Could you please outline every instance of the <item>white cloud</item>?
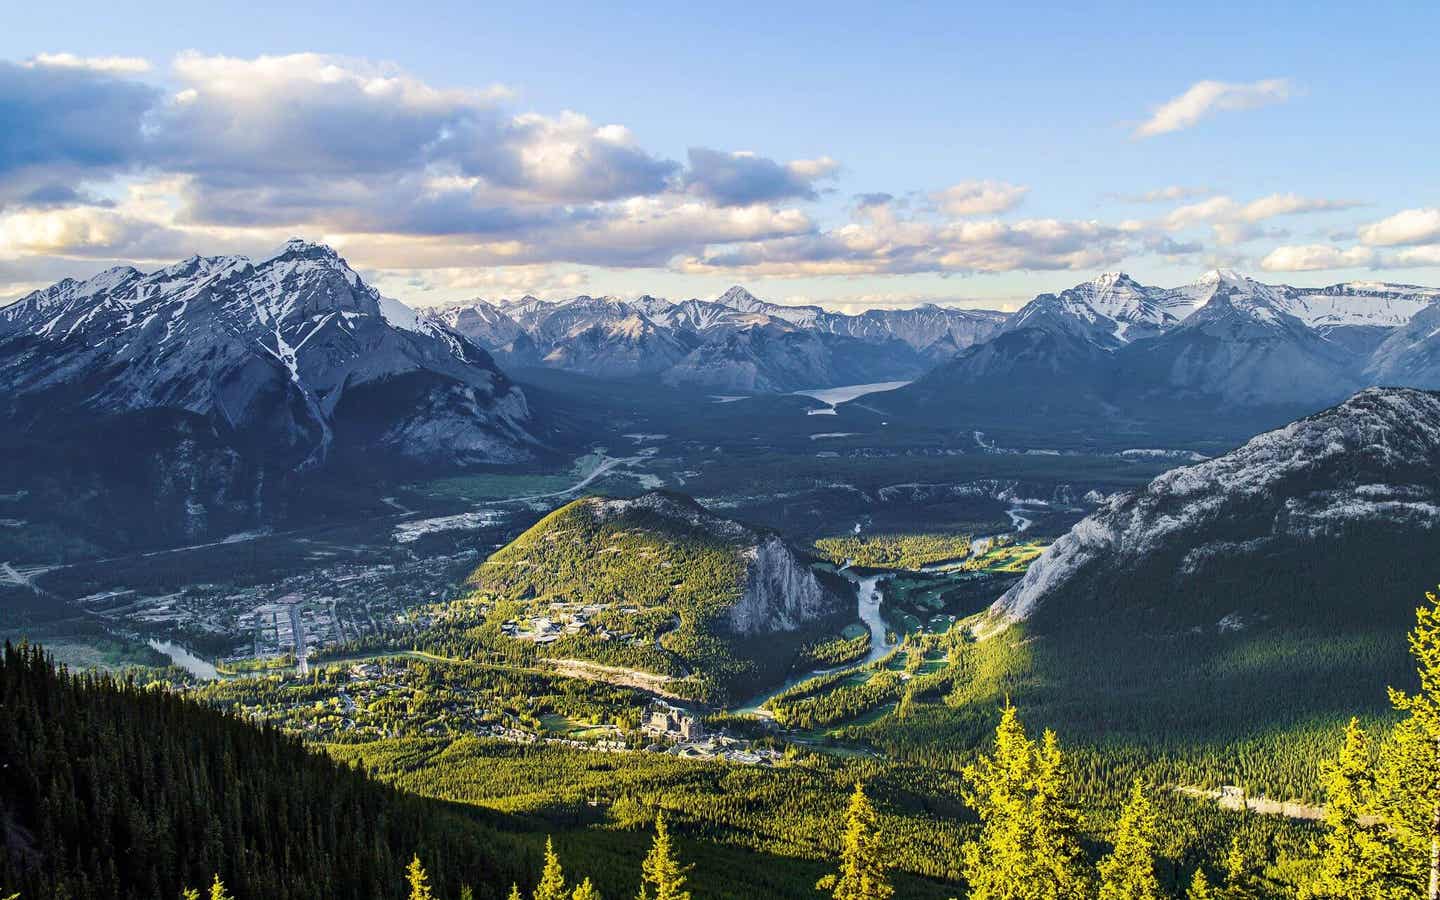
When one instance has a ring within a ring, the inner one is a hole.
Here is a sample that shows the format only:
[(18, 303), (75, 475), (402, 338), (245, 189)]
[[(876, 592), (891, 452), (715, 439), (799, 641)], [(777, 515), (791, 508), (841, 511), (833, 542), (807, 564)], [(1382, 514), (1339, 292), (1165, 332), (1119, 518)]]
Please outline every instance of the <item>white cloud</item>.
[(1008, 223), (997, 220), (966, 220), (941, 224), (892, 216), (851, 223), (826, 232), (725, 247), (685, 259), (677, 265), (682, 272), (711, 274), (724, 271), (784, 277), (881, 274), (1002, 272), (1022, 270), (1085, 270), (1116, 262), (1137, 247), (1133, 234), (1096, 222), (1037, 219)]
[(1412, 247), (1398, 252), (1387, 261), (1388, 264), (1406, 267), (1440, 267), (1440, 243), (1424, 246)]
[(954, 217), (961, 217), (1002, 213), (1016, 207), (1029, 191), (1028, 187), (991, 180), (971, 180), (959, 183), (931, 195), (931, 199), (947, 214)]
[(1223, 195), (1174, 208), (1157, 223), (1159, 228), (1172, 232), (1205, 225), (1211, 226), (1217, 243), (1230, 245), (1248, 242), (1263, 238), (1283, 238), (1289, 236), (1285, 231), (1263, 227), (1259, 224), (1280, 216), (1338, 211), (1353, 208), (1361, 204), (1351, 201), (1304, 197), (1294, 193), (1276, 193), (1244, 203)]
[(26, 64), (33, 66), (64, 69), (78, 69), (101, 73), (134, 75), (148, 72), (151, 68), (151, 64), (143, 58), (114, 56), (98, 57), (82, 57), (69, 53), (40, 53)]
[(1416, 208), (1402, 211), (1379, 221), (1365, 225), (1359, 229), (1359, 236), (1362, 242), (1374, 246), (1391, 246), (1440, 242), (1440, 208)]
[(1249, 83), (1231, 83), (1209, 80), (1197, 82), (1183, 93), (1155, 108), (1151, 117), (1132, 132), (1134, 138), (1147, 138), (1188, 128), (1216, 112), (1253, 109), (1286, 101), (1294, 94), (1294, 89), (1289, 79), (1268, 79)]
[(1260, 267), (1266, 271), (1277, 272), (1292, 272), (1350, 268), (1372, 265), (1376, 258), (1375, 252), (1367, 247), (1355, 247), (1343, 249), (1330, 245), (1314, 244), (1299, 246), (1281, 246), (1274, 249), (1261, 260)]

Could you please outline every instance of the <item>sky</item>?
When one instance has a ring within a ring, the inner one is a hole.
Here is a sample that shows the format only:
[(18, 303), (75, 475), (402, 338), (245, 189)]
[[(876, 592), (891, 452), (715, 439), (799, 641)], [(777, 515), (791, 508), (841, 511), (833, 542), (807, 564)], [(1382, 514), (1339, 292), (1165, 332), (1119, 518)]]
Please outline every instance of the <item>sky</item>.
[(78, 3), (55, 0), (8, 10), (0, 37), (0, 303), (68, 276), (85, 277), (117, 263), (153, 268), (196, 253), (264, 255), (292, 235), (329, 242), (384, 293), (413, 305), (576, 293), (711, 298), (735, 282), (774, 302), (814, 302), (845, 311), (931, 302), (1014, 309), (1032, 296), (1120, 269), (1149, 284), (1178, 285), (1220, 266), (1272, 282), (1313, 285), (1360, 279), (1440, 285), (1440, 118), (1434, 115), (1440, 60), (1428, 41), (1440, 28), (1437, 4), (959, 4), (955, 3), (481, 4)]

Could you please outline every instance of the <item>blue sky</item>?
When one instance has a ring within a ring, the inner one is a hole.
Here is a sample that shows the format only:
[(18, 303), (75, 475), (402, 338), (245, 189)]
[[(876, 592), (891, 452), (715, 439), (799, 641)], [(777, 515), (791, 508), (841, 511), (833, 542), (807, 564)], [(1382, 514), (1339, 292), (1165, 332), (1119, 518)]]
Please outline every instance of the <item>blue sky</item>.
[[(535, 292), (710, 296), (736, 281), (773, 300), (815, 300), (842, 308), (936, 300), (1005, 306), (1119, 267), (1150, 283), (1181, 283), (1222, 264), (1274, 281), (1313, 284), (1356, 278), (1440, 283), (1440, 181), (1433, 161), (1440, 125), (1433, 113), (1440, 60), (1422, 41), (1440, 30), (1440, 11), (1423, 4), (1176, 5), (844, 4), (597, 5), (355, 4), (321, 11), (300, 4), (58, 3), (7, 11), (0, 70), (0, 298), (123, 260), (143, 266), (192, 253), (261, 252), (290, 232), (329, 240), (388, 292), (414, 304)], [(54, 111), (68, 102), (102, 134)]]

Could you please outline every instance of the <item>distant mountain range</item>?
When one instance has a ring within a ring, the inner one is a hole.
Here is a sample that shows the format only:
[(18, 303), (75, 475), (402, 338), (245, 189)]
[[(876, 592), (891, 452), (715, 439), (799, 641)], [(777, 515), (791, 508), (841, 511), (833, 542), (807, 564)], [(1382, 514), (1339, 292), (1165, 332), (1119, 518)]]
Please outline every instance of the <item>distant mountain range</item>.
[(847, 314), (767, 302), (736, 286), (713, 300), (591, 297), (487, 303), (418, 311), (382, 296), (329, 247), (296, 239), (270, 258), (194, 257), (147, 274), (122, 266), (81, 281), (67, 279), (0, 309), (0, 485), (53, 481), (81, 520), (101, 507), (144, 502), (189, 538), (244, 527), (298, 501), (288, 476), (347, 466), (447, 467), (520, 462), (547, 453), (545, 417), (502, 370), (543, 367), (605, 378), (650, 379), (709, 392), (755, 393), (915, 379), (911, 385), (841, 405), (883, 422), (989, 434), (987, 448), (1009, 427), (1029, 435), (1058, 433), (1069, 444), (1170, 435), (1222, 444), (1324, 407), (1372, 384), (1440, 389), (1440, 289), (1358, 281), (1315, 289), (1265, 284), (1224, 269), (1179, 288), (1150, 287), (1117, 272), (1033, 300), (1015, 314), (934, 306)]
[(1160, 423), (1229, 416), (1244, 424), (1241, 433), (1253, 433), (1252, 421), (1272, 425), (1340, 400), (1362, 387), (1380, 384), (1440, 388), (1440, 289), (1359, 281), (1315, 289), (1268, 285), (1228, 270), (1216, 270), (1190, 285), (1168, 289), (1147, 287), (1122, 274), (1109, 274), (1057, 294), (1042, 294), (1009, 318), (992, 338), (965, 349), (904, 389), (864, 398), (865, 406), (896, 418), (921, 418), (960, 426), (997, 420), (1049, 422), (1079, 431), (1101, 422), (1150, 432)]
[(98, 504), (138, 503), (181, 532), (170, 537), (197, 537), (251, 524), (295, 493), (276, 490), (288, 475), (361, 459), (369, 467), (389, 458), (407, 465), (515, 462), (532, 457), (539, 447), (526, 397), (477, 345), (369, 287), (330, 247), (293, 239), (271, 258), (194, 257), (148, 274), (123, 266), (82, 281), (67, 279), (0, 310), (0, 423), (6, 436), (5, 466), (33, 493), (49, 476), (70, 486), (67, 497), (92, 496)]
[(631, 301), (585, 296), (547, 302), (529, 296), (505, 304), (477, 301), (461, 306), (427, 310), (426, 317), (472, 339), (507, 367), (543, 366), (603, 377), (657, 376), (667, 383), (728, 392), (772, 392), (910, 378), (994, 333), (1006, 319), (1003, 313), (926, 305), (909, 310), (873, 310), (854, 316), (831, 312), (815, 306), (788, 306), (764, 302), (737, 285), (712, 301), (693, 299), (676, 303), (647, 295)]

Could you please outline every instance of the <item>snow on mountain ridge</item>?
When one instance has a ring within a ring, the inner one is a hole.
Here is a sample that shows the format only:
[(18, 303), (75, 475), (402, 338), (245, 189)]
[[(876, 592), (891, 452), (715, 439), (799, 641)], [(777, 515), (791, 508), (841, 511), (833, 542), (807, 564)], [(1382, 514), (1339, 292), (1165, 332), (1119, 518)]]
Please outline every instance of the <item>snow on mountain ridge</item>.
[[(444, 431), (456, 454), (492, 458), (522, 458), (531, 439), (521, 424), (530, 416), (524, 400), (481, 350), (448, 329), (372, 289), (329, 246), (293, 239), (278, 253), (256, 263), (242, 257), (193, 257), (147, 274), (125, 267), (104, 271), (86, 282), (64, 281), (0, 311), (0, 384), (8, 392), (0, 412), (23, 418), (49, 414), (41, 398), (53, 391), (83, 385), (86, 393), (78, 402), (91, 413), (108, 414), (162, 407), (214, 418), (230, 429), (257, 428), (289, 446), (307, 447), (305, 465), (319, 465), (329, 454), (339, 402), (358, 389), (418, 373), (435, 376), (438, 386), (416, 387), (436, 404), (427, 410), (398, 410), (397, 416), (417, 428), (428, 415), (433, 439)], [(399, 433), (379, 438), (403, 455), (445, 455), (443, 446), (413, 432), (404, 442)], [(443, 411), (438, 398), (449, 392)]]
[(1238, 449), (1216, 459), (1171, 470), (1138, 491), (1114, 495), (1045, 551), (1021, 580), (992, 605), (992, 613), (1012, 621), (1028, 618), (1086, 568), (1101, 565), (1112, 571), (1159, 553), (1162, 547), (1185, 547), (1186, 560), (1196, 560), (1243, 542), (1265, 542), (1281, 538), (1334, 533), (1337, 529), (1365, 521), (1408, 522), (1421, 529), (1440, 529), (1440, 489), (1432, 477), (1440, 462), (1440, 394), (1416, 390), (1372, 388), (1358, 393), (1340, 405), (1255, 437)]

